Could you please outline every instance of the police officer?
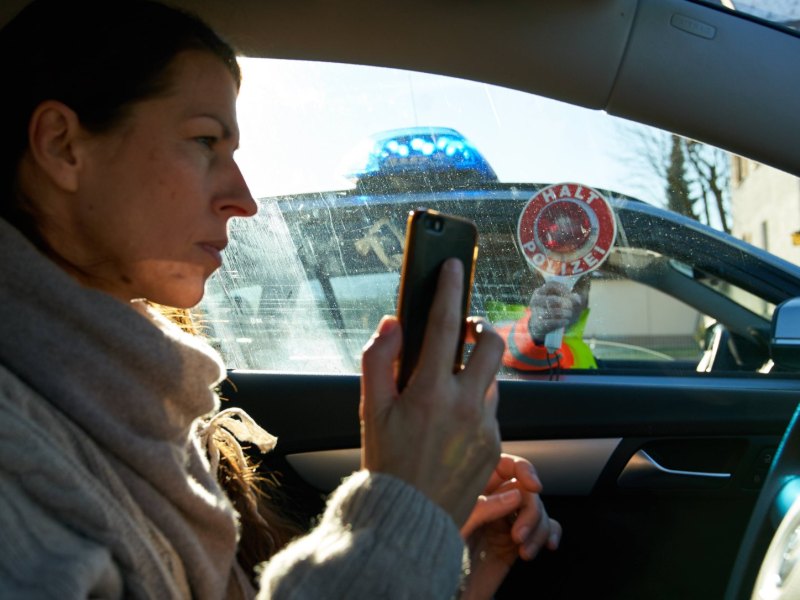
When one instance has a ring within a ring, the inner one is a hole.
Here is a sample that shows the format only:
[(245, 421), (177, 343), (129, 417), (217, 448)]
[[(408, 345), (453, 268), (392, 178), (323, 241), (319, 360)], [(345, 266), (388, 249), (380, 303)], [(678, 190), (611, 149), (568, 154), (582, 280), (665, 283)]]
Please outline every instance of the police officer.
[[(586, 275), (575, 283), (572, 290), (560, 280), (550, 280), (535, 289), (527, 307), (523, 307), (522, 314), (512, 322), (498, 324), (495, 329), (506, 339), (506, 347), (503, 357), (503, 365), (519, 371), (542, 371), (560, 368), (596, 369), (597, 365), (589, 347), (583, 340), (583, 334), (589, 313), (588, 300), (590, 285), (590, 275)], [(561, 346), (550, 352), (544, 344), (546, 334), (563, 327), (564, 331)]]

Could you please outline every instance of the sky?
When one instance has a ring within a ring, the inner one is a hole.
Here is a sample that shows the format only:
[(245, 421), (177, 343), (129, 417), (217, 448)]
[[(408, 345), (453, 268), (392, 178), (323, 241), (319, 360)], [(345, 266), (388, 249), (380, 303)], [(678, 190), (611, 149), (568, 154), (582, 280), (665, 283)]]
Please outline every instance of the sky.
[(634, 196), (661, 205), (663, 193), (656, 177), (631, 163), (631, 131), (641, 127), (593, 110), (581, 108), (505, 88), (453, 78), (392, 69), (327, 63), (242, 58), (243, 82), (237, 107), (242, 135), (237, 159), (255, 197), (347, 188), (350, 184), (342, 175), (346, 170), (346, 155), (367, 136), (382, 130), (420, 125), (453, 127), (467, 137), (491, 164), (501, 181), (545, 183), (573, 181)]

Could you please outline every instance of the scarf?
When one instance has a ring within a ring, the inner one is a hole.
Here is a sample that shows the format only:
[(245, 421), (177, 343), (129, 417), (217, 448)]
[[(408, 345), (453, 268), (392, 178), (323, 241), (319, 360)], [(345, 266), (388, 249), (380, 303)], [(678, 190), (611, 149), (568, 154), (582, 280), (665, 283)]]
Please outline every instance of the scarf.
[(235, 562), (237, 527), (235, 511), (217, 483), (201, 444), (198, 428), (209, 429), (200, 417), (216, 414), (220, 404), (214, 389), (224, 376), (224, 368), (216, 352), (200, 340), (185, 333), (140, 301), (126, 304), (105, 293), (82, 286), (39, 251), (13, 227), (0, 218), (0, 324), (0, 363), (33, 389), (96, 445), (123, 483), (137, 505), (178, 555), (193, 598), (221, 598), (226, 594)]

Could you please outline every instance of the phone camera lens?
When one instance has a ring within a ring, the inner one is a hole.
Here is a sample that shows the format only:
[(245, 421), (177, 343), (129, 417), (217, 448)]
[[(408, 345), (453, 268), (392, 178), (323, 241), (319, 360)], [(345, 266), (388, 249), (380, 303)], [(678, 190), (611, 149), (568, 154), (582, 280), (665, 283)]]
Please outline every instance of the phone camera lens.
[(433, 220), (432, 224), (432, 228), (434, 232), (439, 233), (442, 231), (444, 224), (442, 219), (438, 218)]

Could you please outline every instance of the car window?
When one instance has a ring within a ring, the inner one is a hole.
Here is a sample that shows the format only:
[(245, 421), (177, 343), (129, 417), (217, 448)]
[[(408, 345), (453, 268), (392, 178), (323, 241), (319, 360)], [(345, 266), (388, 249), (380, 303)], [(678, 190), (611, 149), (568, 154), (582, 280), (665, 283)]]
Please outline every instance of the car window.
[(763, 0), (748, 2), (742, 2), (738, 0), (722, 0), (718, 2), (706, 1), (702, 3), (732, 11), (746, 14), (787, 30), (795, 30), (800, 29), (800, 6), (793, 0)]
[[(565, 354), (533, 369), (507, 362), (502, 377), (527, 377), (569, 368), (597, 372), (668, 370), (677, 373), (767, 371), (769, 322), (773, 308), (786, 297), (800, 294), (800, 272), (786, 252), (772, 253), (766, 239), (754, 239), (751, 220), (737, 220), (756, 196), (760, 210), (772, 199), (743, 174), (745, 168), (766, 173), (753, 163), (677, 135), (624, 121), (606, 114), (483, 83), (393, 69), (299, 61), (242, 59), (244, 81), (238, 107), (242, 137), (237, 159), (260, 207), (256, 218), (233, 221), (223, 267), (210, 281), (199, 314), (204, 329), (231, 368), (297, 373), (358, 373), (361, 350), (383, 315), (395, 313), (407, 214), (420, 207), (466, 216), (478, 224), (480, 246), (471, 311), (492, 321), (512, 345), (532, 343), (531, 353), (545, 342), (536, 337), (531, 306), (534, 290), (555, 279), (588, 299), (562, 334)], [(533, 215), (544, 254), (527, 251), (521, 223)], [(725, 331), (726, 345), (711, 345), (712, 332)]]

